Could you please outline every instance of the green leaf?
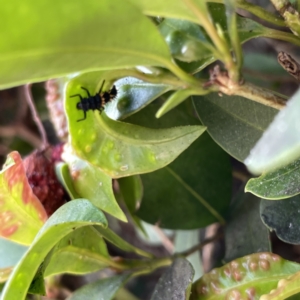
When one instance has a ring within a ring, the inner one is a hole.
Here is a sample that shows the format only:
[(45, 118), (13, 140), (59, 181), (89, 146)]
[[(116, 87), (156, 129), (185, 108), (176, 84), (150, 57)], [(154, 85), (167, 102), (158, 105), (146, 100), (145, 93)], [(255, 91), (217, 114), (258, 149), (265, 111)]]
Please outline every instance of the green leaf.
[(95, 272), (100, 270), (109, 266), (110, 257), (107, 250), (106, 245), (102, 237), (96, 229), (90, 226), (79, 228), (65, 236), (59, 243), (58, 242), (51, 253), (51, 257), (44, 274), (45, 277), (63, 273), (80, 274)]
[(282, 110), (278, 114), (263, 136), (251, 151), (251, 153), (245, 161), (245, 163), (251, 172), (257, 174), (270, 171), (288, 164), (299, 158), (300, 143), (299, 138), (299, 125), (298, 123), (299, 117), (297, 113), (300, 108), (300, 89), (287, 103), (287, 106)]
[(39, 267), (30, 285), (28, 292), (30, 294), (34, 294), (46, 296), (46, 291), (44, 281), (45, 262), (43, 262)]
[(249, 180), (245, 188), (245, 192), (250, 192), (261, 198), (272, 200), (278, 200), (291, 197), (296, 195), (300, 193), (300, 186), (298, 185), (300, 178), (300, 161), (299, 159), (286, 166), (273, 171), (262, 174), (259, 178), (253, 178)]
[[(162, 228), (179, 229), (192, 229), (206, 226), (216, 221), (224, 222), (223, 216), (227, 210), (231, 195), (231, 168), (228, 155), (212, 141), (207, 134), (203, 134), (201, 137), (170, 165), (156, 172), (143, 175), (142, 179), (144, 187), (144, 197), (142, 201), (141, 206), (137, 213), (138, 217), (147, 222), (153, 224), (159, 223)], [(155, 103), (138, 113), (128, 119), (128, 121), (139, 124), (158, 128), (199, 123), (196, 119), (190, 116), (184, 107), (190, 103), (186, 102), (158, 120), (155, 120), (153, 112), (157, 110), (159, 103)]]
[(129, 277), (129, 273), (116, 276), (112, 277), (98, 280), (92, 283), (86, 285), (74, 292), (67, 300), (97, 300), (102, 299), (109, 300), (113, 299), (119, 288), (123, 286)]
[(194, 275), (194, 271), (190, 263), (184, 258), (178, 258), (175, 259), (173, 263), (167, 270), (159, 280), (158, 284), (156, 286), (153, 294), (150, 300), (164, 300), (168, 299), (179, 300), (184, 300), (182, 299), (188, 300), (190, 295), (191, 285)]
[(77, 199), (81, 197), (77, 194), (77, 193), (74, 188), (68, 165), (65, 163), (57, 163), (55, 166), (55, 172), (57, 177), (59, 181), (67, 192), (71, 199)]
[[(277, 300), (290, 299), (288, 300), (295, 299), (299, 299), (299, 295), (297, 296), (296, 294), (300, 292), (299, 284), (300, 276), (300, 272), (297, 272), (297, 273), (279, 281), (276, 289), (272, 290), (268, 295), (264, 295), (259, 299), (262, 300)], [(293, 295), (295, 296), (295, 298), (288, 298)]]
[(26, 251), (27, 249), (28, 248), (24, 246), (10, 241), (5, 239), (0, 238), (0, 283), (6, 281), (13, 268), (18, 262)]
[[(183, 90), (179, 90), (173, 93), (160, 108), (157, 112), (156, 115), (157, 118), (159, 118), (172, 109), (181, 103), (189, 97), (189, 96), (193, 95), (193, 91), (185, 89)], [(206, 93), (205, 91), (204, 94)]]
[(143, 173), (151, 172), (165, 166), (171, 162), (193, 142), (206, 130), (204, 126), (184, 126), (173, 128), (159, 130), (155, 130), (113, 120), (107, 117), (104, 111), (100, 116), (99, 111), (87, 113), (87, 119), (82, 122), (76, 122), (82, 115), (82, 111), (76, 110), (76, 105), (70, 96), (76, 94), (81, 93), (80, 86), (74, 86), (74, 81), (67, 86), (67, 95), (66, 109), (68, 117), (68, 122), (71, 139), (71, 144), (77, 155), (81, 158), (98, 167), (111, 177), (116, 178)]
[(1, 300), (7, 300), (16, 299), (21, 300), (25, 299), (26, 294), (32, 280), (36, 272), (46, 256), (59, 240), (77, 228), (84, 226), (88, 226), (96, 224), (100, 226), (107, 226), (107, 222), (103, 213), (94, 206), (87, 200), (82, 199), (69, 202), (59, 208), (47, 221), (37, 235), (28, 250), (14, 270), (6, 284), (1, 296)]
[(145, 0), (128, 0), (132, 3), (138, 7), (144, 14), (154, 16), (154, 17), (158, 16), (171, 18), (184, 19), (191, 21), (196, 23), (200, 21), (198, 19), (195, 15), (183, 1), (163, 0), (165, 1), (155, 0), (151, 1)]
[[(159, 96), (173, 88), (174, 87), (161, 83), (159, 84), (149, 83), (133, 77), (125, 77), (113, 82), (116, 76), (123, 74), (127, 70), (119, 70), (115, 71), (100, 71), (84, 73), (73, 77), (69, 80), (68, 85), (74, 86), (79, 88), (83, 87), (88, 89), (92, 96), (99, 92), (101, 86), (105, 80), (104, 90), (109, 90), (114, 83), (117, 89), (117, 95), (115, 99), (109, 103), (105, 105), (105, 112), (110, 118), (115, 120), (124, 118), (143, 108)], [(73, 98), (69, 100), (75, 108), (77, 103), (80, 99)], [(68, 99), (69, 95), (67, 94), (64, 96)], [(85, 93), (81, 88), (80, 92)], [(88, 95), (84, 94), (82, 95), (85, 97)]]
[(214, 49), (212, 45), (208, 41), (206, 37), (198, 25), (194, 23), (188, 21), (175, 19), (165, 19), (158, 27), (161, 33), (164, 37), (171, 51), (172, 56), (181, 61), (190, 62), (195, 60), (206, 59), (210, 58)]
[(77, 157), (72, 151), (69, 147), (63, 154), (64, 161), (68, 163), (71, 173), (73, 185), (75, 190), (77, 194), (91, 201), (92, 204), (122, 221), (127, 222), (127, 219), (123, 212), (119, 206), (114, 196), (112, 185), (112, 180), (109, 176), (102, 172), (102, 170), (95, 166)]
[(199, 97), (193, 97), (195, 108), (202, 123), (208, 128), (208, 132), (219, 145), (232, 156), (241, 161), (245, 159), (254, 145), (261, 136), (266, 128), (271, 122), (278, 111), (277, 110), (263, 105), (239, 96), (228, 96), (224, 95), (221, 97), (216, 93), (212, 93), (207, 95)]
[(9, 154), (1, 172), (0, 173), (0, 200), (1, 204), (0, 209), (0, 236), (1, 236), (12, 241), (26, 245), (30, 244), (46, 220), (48, 218), (44, 208), (38, 199), (34, 194), (28, 182), (22, 160), (18, 152), (14, 151)]
[(274, 230), (279, 238), (285, 242), (292, 244), (300, 244), (300, 234), (299, 230), (300, 224), (300, 196), (294, 196), (294, 197), (287, 199), (279, 201), (266, 200), (262, 199), (260, 209), (261, 218), (264, 223), (270, 230)]
[(269, 237), (269, 233), (260, 219), (259, 206), (260, 208), (260, 199), (250, 194), (246, 194), (241, 191), (238, 195), (233, 206), (230, 210), (230, 216), (225, 228), (225, 244), (226, 252), (224, 261), (228, 262), (234, 259), (253, 253), (265, 251), (271, 251), (271, 247)]
[[(191, 10), (186, 6), (184, 2), (179, 2), (173, 3), (173, 1), (164, 1), (164, 3), (157, 1), (132, 0), (130, 1), (140, 7), (144, 13), (154, 16), (158, 16), (169, 18), (177, 18), (175, 19), (165, 19), (159, 26), (160, 30), (164, 37), (174, 57), (180, 60), (178, 63), (182, 68), (190, 73), (196, 73), (215, 61), (217, 59), (214, 47), (212, 47), (208, 39), (201, 33), (201, 29), (195, 23), (201, 24), (201, 22)], [(264, 36), (273, 37), (266, 29), (266, 28), (250, 19), (236, 16), (236, 26), (230, 26), (228, 30), (226, 13), (224, 5), (219, 3), (208, 3), (208, 7), (212, 18), (212, 23), (220, 25), (227, 41), (230, 42), (232, 38), (232, 30), (237, 32), (232, 43), (235, 50), (240, 47), (240, 43), (244, 43), (250, 39)], [(198, 5), (202, 5), (203, 0), (199, 0)], [(193, 60), (195, 61), (189, 64), (180, 61), (190, 62)], [(239, 2), (235, 4), (239, 7)], [(233, 18), (229, 18), (232, 22)]]
[(154, 256), (153, 255), (145, 251), (138, 248), (127, 242), (120, 237), (111, 230), (109, 228), (105, 228), (98, 226), (95, 227), (98, 231), (107, 241), (126, 252), (132, 252), (145, 257), (151, 258)]
[(227, 264), (220, 268), (215, 269), (205, 275), (193, 285), (192, 294), (190, 300), (206, 300), (229, 299), (233, 299), (239, 297), (239, 299), (258, 299), (262, 295), (269, 292), (276, 287), (279, 280), (300, 270), (300, 265), (296, 263), (285, 260), (278, 256), (278, 255), (266, 252), (262, 252), (242, 257)]
[(71, 0), (61, 1), (54, 6), (50, 6), (45, 2), (38, 2), (31, 0), (24, 0), (21, 5), (17, 0), (4, 4), (0, 12), (1, 28), (0, 55), (1, 59), (0, 84), (1, 88), (58, 77), (71, 73), (77, 72), (132, 67), (138, 65), (146, 65), (165, 66), (171, 63), (171, 59), (168, 48), (154, 24), (137, 9), (127, 1), (119, 0), (104, 0), (99, 2), (91, 0), (83, 2), (75, 2)]
[(125, 118), (134, 113), (138, 111), (166, 92), (174, 87), (164, 84), (160, 84), (148, 83), (144, 81), (131, 77), (125, 77), (115, 82), (118, 91), (117, 98), (112, 101), (106, 105), (105, 110), (106, 114), (112, 119), (116, 120)]

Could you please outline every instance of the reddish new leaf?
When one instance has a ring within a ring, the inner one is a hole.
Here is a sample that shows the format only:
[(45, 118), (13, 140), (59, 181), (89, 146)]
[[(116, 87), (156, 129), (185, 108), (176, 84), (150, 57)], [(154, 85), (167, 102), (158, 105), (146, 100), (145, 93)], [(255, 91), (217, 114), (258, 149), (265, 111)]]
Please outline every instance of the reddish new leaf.
[(28, 182), (22, 160), (18, 152), (14, 151), (9, 154), (6, 162), (0, 174), (0, 236), (18, 243), (29, 245), (32, 241), (39, 230), (47, 219), (47, 215), (42, 205), (39, 200), (34, 194)]

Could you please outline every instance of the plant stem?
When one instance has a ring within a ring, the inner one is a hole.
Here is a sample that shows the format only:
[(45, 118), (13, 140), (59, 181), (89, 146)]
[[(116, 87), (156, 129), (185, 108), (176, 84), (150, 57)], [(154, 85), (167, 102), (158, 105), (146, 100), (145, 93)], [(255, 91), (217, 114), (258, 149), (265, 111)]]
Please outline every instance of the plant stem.
[[(210, 18), (207, 10), (206, 3), (201, 4), (201, 10), (197, 5), (194, 0), (183, 0), (186, 4), (193, 12), (198, 19), (200, 24), (201, 24), (213, 42), (217, 49), (219, 53), (218, 57), (222, 57), (226, 68), (233, 76), (235, 78), (237, 78), (236, 74), (238, 73), (237, 67), (232, 58), (229, 47), (227, 44), (226, 40), (221, 37)], [(221, 26), (220, 29), (221, 31)]]
[(289, 42), (298, 46), (300, 46), (300, 39), (296, 36), (290, 33), (285, 32), (268, 28), (265, 28), (264, 33), (263, 31), (263, 36), (269, 38), (281, 40)]
[(278, 12), (282, 15), (285, 21), (285, 23), (291, 30), (296, 36), (300, 36), (300, 17), (298, 11), (294, 9), (294, 8), (288, 0), (270, 0), (273, 4)]
[(283, 109), (286, 105), (286, 99), (281, 96), (274, 93), (268, 90), (254, 85), (250, 83), (246, 83), (238, 87), (234, 94), (240, 96), (247, 98), (251, 100), (276, 109), (279, 110)]
[(46, 148), (48, 146), (48, 142), (46, 133), (41, 121), (39, 117), (36, 109), (34, 104), (31, 92), (31, 84), (28, 84), (24, 86), (24, 90), (26, 98), (27, 101), (31, 111), (33, 118), (40, 133), (42, 140), (42, 150)]
[(194, 246), (189, 249), (179, 253), (175, 254), (177, 256), (182, 256), (186, 257), (200, 250), (205, 246), (210, 243), (215, 241), (218, 240), (224, 236), (224, 234), (223, 233), (219, 233), (212, 237), (206, 239), (202, 242), (199, 244)]
[(286, 98), (283, 96), (275, 93), (263, 88), (254, 85), (250, 83), (245, 83), (241, 85), (234, 82), (229, 78), (227, 72), (221, 71), (219, 66), (217, 64), (210, 72), (210, 81), (206, 85), (207, 87), (211, 87), (211, 91), (218, 91), (227, 95), (232, 95), (241, 96), (251, 100), (276, 109), (279, 110), (285, 107), (286, 103)]

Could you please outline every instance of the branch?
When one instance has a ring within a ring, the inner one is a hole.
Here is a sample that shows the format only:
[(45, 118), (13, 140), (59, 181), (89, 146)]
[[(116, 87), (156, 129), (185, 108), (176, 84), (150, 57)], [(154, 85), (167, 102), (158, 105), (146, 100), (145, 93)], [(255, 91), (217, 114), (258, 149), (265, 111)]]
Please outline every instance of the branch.
[(271, 0), (276, 9), (284, 19), (286, 24), (296, 36), (300, 36), (300, 18), (299, 13), (292, 5), (289, 0)]
[(29, 106), (34, 120), (37, 126), (41, 136), (42, 140), (42, 147), (40, 148), (44, 149), (47, 147), (48, 143), (46, 133), (41, 121), (36, 110), (32, 97), (31, 90), (31, 84), (28, 84), (24, 86), (24, 90), (26, 98), (27, 101)]
[(223, 93), (229, 95), (241, 96), (251, 100), (276, 109), (280, 110), (285, 107), (287, 99), (270, 91), (260, 87), (254, 85), (250, 83), (236, 83), (231, 80), (228, 76), (227, 71), (221, 71), (219, 66), (217, 64), (210, 72), (210, 80), (204, 85), (207, 87), (211, 87), (215, 91)]
[(175, 254), (177, 256), (182, 256), (186, 257), (202, 249), (206, 245), (218, 240), (224, 236), (224, 234), (223, 233), (219, 233), (210, 238), (205, 239), (204, 241), (197, 245), (196, 245), (185, 251)]

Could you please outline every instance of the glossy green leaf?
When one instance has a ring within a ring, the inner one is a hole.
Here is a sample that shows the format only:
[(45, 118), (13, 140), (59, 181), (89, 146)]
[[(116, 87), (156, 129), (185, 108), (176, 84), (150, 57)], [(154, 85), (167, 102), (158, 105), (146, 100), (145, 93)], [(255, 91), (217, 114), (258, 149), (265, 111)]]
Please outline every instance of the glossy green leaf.
[(80, 274), (95, 272), (109, 266), (110, 257), (107, 250), (106, 245), (102, 237), (94, 227), (87, 227), (79, 228), (65, 236), (54, 248), (51, 253), (51, 258), (44, 273), (45, 277), (63, 273)]
[[(43, 262), (39, 267), (34, 277), (31, 282), (28, 292), (30, 294), (35, 294), (44, 296), (46, 295), (46, 291), (45, 287), (44, 280), (45, 262)], [(47, 261), (47, 258), (46, 259)]]
[(151, 258), (154, 256), (153, 255), (145, 251), (138, 248), (127, 242), (120, 237), (111, 230), (109, 228), (105, 228), (97, 226), (95, 227), (98, 231), (107, 241), (126, 252), (132, 252), (145, 257)]
[(251, 149), (262, 135), (264, 131), (271, 122), (278, 111), (277, 110), (263, 105), (239, 96), (228, 96), (224, 95), (221, 97), (216, 93), (212, 93), (207, 95), (199, 97), (193, 97), (195, 107), (198, 115), (201, 121), (207, 128), (208, 132), (219, 145), (232, 156), (241, 161), (245, 160)]
[(107, 278), (98, 280), (92, 283), (86, 285), (74, 292), (71, 296), (66, 299), (68, 300), (97, 300), (102, 299), (109, 300), (113, 299), (119, 288), (123, 286), (129, 277), (129, 274), (124, 274), (120, 275)]
[[(144, 196), (140, 208), (137, 213), (138, 217), (147, 222), (153, 224), (159, 223), (161, 228), (180, 229), (192, 229), (206, 226), (217, 221), (224, 222), (223, 216), (227, 210), (231, 195), (231, 168), (228, 155), (217, 146), (207, 134), (203, 134), (201, 137), (170, 165), (153, 173), (142, 175), (142, 179), (144, 187)], [(138, 113), (127, 120), (137, 124), (150, 126), (156, 128), (161, 128), (172, 126), (197, 124), (199, 122), (195, 118), (190, 116), (185, 107), (190, 102), (186, 102), (170, 112), (158, 120), (154, 119), (154, 113), (159, 105), (159, 103), (155, 103)]]
[(52, 6), (45, 2), (38, 2), (31, 0), (24, 0), (21, 6), (18, 1), (14, 0), (3, 5), (0, 14), (2, 26), (0, 48), (1, 65), (0, 80), (0, 88), (53, 78), (75, 72), (132, 67), (138, 65), (144, 65), (165, 66), (171, 63), (171, 58), (166, 44), (153, 23), (147, 18), (134, 6), (127, 1), (119, 0), (104, 0), (99, 2), (91, 0), (83, 2), (75, 2), (71, 0), (61, 1)]
[(192, 292), (190, 300), (205, 300), (234, 299), (238, 297), (240, 299), (260, 299), (259, 297), (264, 294), (269, 292), (276, 287), (279, 280), (291, 275), (300, 270), (300, 265), (296, 263), (285, 260), (278, 256), (278, 255), (266, 252), (262, 252), (242, 257), (227, 264), (220, 268), (215, 269), (205, 275), (193, 285)]
[(274, 230), (279, 238), (285, 242), (292, 244), (300, 244), (300, 234), (299, 230), (300, 224), (300, 195), (291, 198), (279, 201), (266, 200), (262, 199), (260, 209), (261, 218), (264, 223), (270, 230)]
[(173, 128), (158, 130), (151, 129), (112, 120), (104, 112), (100, 115), (98, 111), (94, 112), (88, 112), (86, 120), (82, 122), (77, 122), (82, 116), (83, 112), (76, 109), (76, 105), (70, 96), (74, 94), (81, 93), (80, 86), (73, 86), (74, 82), (68, 84), (67, 91), (68, 99), (66, 103), (66, 108), (71, 139), (71, 144), (76, 153), (79, 157), (100, 168), (104, 172), (113, 178), (117, 178), (137, 174), (151, 172), (165, 166), (171, 162), (205, 131), (205, 126), (184, 126)]
[[(217, 59), (215, 51), (206, 37), (200, 34), (201, 30), (195, 23), (201, 24), (201, 21), (183, 1), (174, 3), (169, 3), (169, 1), (151, 1), (129, 0), (141, 8), (144, 13), (154, 16), (158, 16), (177, 19), (167, 19), (162, 22), (159, 27), (170, 49), (173, 56), (182, 61), (188, 62), (196, 60), (190, 64), (178, 62), (182, 68), (190, 73), (194, 73), (201, 70), (213, 62)], [(232, 26), (228, 27), (226, 13), (224, 5), (219, 3), (208, 3), (208, 7), (214, 24), (219, 24), (223, 31), (228, 42), (232, 40), (232, 30), (236, 31), (235, 37), (232, 44), (236, 51), (241, 44), (253, 38), (266, 36), (274, 39), (275, 35), (270, 34), (266, 28), (250, 19), (236, 16), (236, 28)], [(199, 0), (198, 5), (202, 5), (203, 1)], [(239, 2), (235, 4), (239, 7)], [(231, 22), (234, 18), (229, 18)]]
[[(297, 272), (297, 273), (279, 281), (276, 289), (272, 290), (269, 294), (261, 296), (260, 300), (277, 300), (290, 299), (288, 300), (295, 299), (293, 300), (299, 299), (299, 294), (298, 296), (294, 294), (296, 294), (300, 292), (299, 282), (300, 278), (300, 272)], [(295, 296), (295, 298), (291, 298), (289, 297), (293, 295), (295, 295)]]
[(6, 284), (1, 296), (0, 300), (7, 300), (16, 299), (21, 300), (25, 299), (26, 294), (32, 280), (36, 272), (46, 256), (56, 243), (72, 231), (83, 226), (88, 226), (96, 224), (105, 227), (107, 226), (107, 222), (103, 213), (94, 206), (87, 200), (82, 199), (69, 202), (59, 208), (47, 221), (37, 235), (28, 250), (14, 270)]
[(224, 261), (228, 262), (240, 257), (257, 252), (267, 251), (271, 251), (271, 247), (269, 237), (269, 233), (260, 218), (260, 213), (259, 209), (260, 205), (260, 199), (250, 194), (246, 194), (241, 191), (235, 200), (230, 210), (230, 215), (226, 224), (225, 231), (225, 244), (226, 252)]
[(190, 295), (191, 286), (194, 274), (194, 271), (190, 263), (184, 258), (179, 257), (175, 259), (173, 263), (167, 270), (159, 280), (156, 286), (153, 294), (150, 300), (164, 300), (168, 299), (177, 300), (184, 300), (182, 299), (188, 300)]
[(102, 210), (123, 221), (127, 223), (127, 219), (123, 212), (119, 206), (114, 196), (112, 185), (112, 179), (107, 175), (103, 171), (97, 167), (81, 159), (72, 153), (70, 146), (63, 154), (64, 161), (68, 163), (70, 170), (72, 178), (73, 185), (75, 190), (80, 197), (83, 197), (91, 201), (91, 203)]
[(13, 268), (18, 262), (26, 251), (28, 247), (22, 246), (24, 245), (17, 244), (8, 240), (0, 238), (0, 282), (5, 282), (7, 279)]
[(213, 46), (210, 44), (200, 28), (200, 26), (194, 23), (188, 21), (176, 19), (165, 19), (159, 26), (159, 30), (164, 37), (171, 51), (172, 56), (181, 61), (190, 62), (195, 60), (206, 59), (212, 56), (212, 53), (214, 50)]
[(296, 195), (300, 193), (300, 188), (299, 184), (300, 178), (300, 160), (297, 160), (292, 163), (286, 166), (273, 171), (262, 174), (260, 177), (251, 179), (248, 182), (245, 188), (245, 192), (250, 192), (261, 198), (272, 200), (278, 200), (291, 197)]
[(270, 171), (270, 170), (284, 166), (299, 158), (300, 143), (299, 136), (299, 117), (297, 113), (300, 108), (300, 89), (288, 102), (286, 107), (280, 111), (261, 139), (257, 143), (246, 160), (245, 163), (249, 170), (255, 174)]
[(58, 163), (55, 165), (55, 169), (56, 175), (59, 181), (67, 192), (71, 199), (76, 199), (80, 198), (80, 197), (76, 191), (75, 191), (70, 173), (68, 165), (65, 163)]
[(34, 238), (47, 219), (47, 215), (44, 208), (38, 199), (34, 194), (28, 182), (22, 160), (18, 152), (14, 151), (9, 154), (6, 162), (0, 174), (0, 236), (15, 242), (27, 245), (31, 243)]
[[(200, 232), (199, 228), (194, 230), (178, 230), (175, 232), (174, 243), (174, 253), (182, 252), (188, 250), (194, 246), (200, 244)], [(195, 275), (194, 273), (193, 281), (195, 281), (199, 279), (203, 274), (204, 273), (202, 263), (201, 256), (199, 252), (200, 250), (195, 252), (187, 257), (186, 258), (190, 263), (192, 266), (194, 270)]]

